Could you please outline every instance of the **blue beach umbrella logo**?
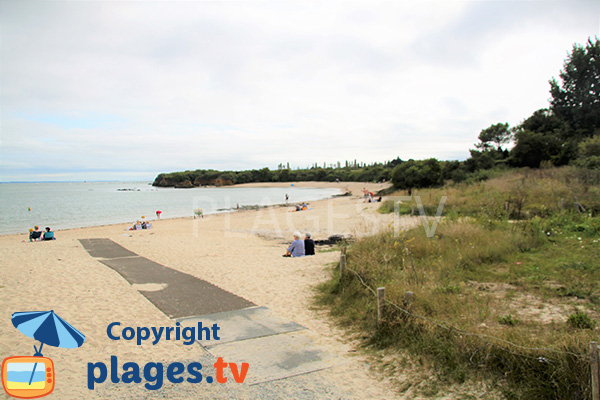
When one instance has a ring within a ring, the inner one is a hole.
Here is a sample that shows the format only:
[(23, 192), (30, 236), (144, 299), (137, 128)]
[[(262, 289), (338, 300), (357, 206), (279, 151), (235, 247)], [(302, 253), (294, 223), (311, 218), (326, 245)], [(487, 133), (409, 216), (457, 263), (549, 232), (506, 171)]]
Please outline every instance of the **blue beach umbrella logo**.
[(35, 398), (48, 395), (53, 391), (55, 379), (54, 366), (52, 360), (43, 356), (42, 351), (44, 344), (55, 347), (66, 348), (78, 348), (85, 342), (85, 336), (53, 311), (14, 312), (11, 319), (14, 326), (22, 333), (40, 342), (39, 348), (34, 345), (35, 353), (33, 357), (9, 357), (3, 360), (1, 372), (3, 387), (8, 395), (18, 398)]
[(86, 337), (52, 310), (43, 312), (17, 312), (12, 315), (12, 323), (20, 332), (32, 338), (41, 342), (39, 350), (34, 344), (36, 352), (35, 356), (42, 356), (41, 352), (44, 344), (56, 347), (65, 348), (76, 348), (82, 346)]

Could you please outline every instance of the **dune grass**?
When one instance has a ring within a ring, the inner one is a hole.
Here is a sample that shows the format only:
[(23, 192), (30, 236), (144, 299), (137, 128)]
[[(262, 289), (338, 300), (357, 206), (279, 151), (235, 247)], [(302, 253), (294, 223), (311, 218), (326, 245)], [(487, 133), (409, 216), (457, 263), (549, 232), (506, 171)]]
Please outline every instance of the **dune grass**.
[[(425, 210), (436, 210), (440, 196), (447, 196), (445, 217), (431, 238), (422, 227), (396, 234), (392, 231), (357, 240), (347, 251), (348, 272), (341, 278), (334, 268), (332, 279), (320, 288), (319, 302), (326, 305), (341, 324), (355, 331), (367, 332), (365, 342), (374, 348), (403, 348), (432, 362), (441, 381), (462, 382), (477, 374), (483, 374), (510, 399), (591, 399), (588, 350), (590, 341), (598, 340), (600, 311), (600, 198), (598, 176), (568, 168), (537, 171), (511, 172), (480, 183), (412, 192), (421, 196)], [(376, 326), (376, 298), (369, 288), (385, 287), (387, 301), (382, 325)], [(414, 300), (407, 304), (405, 295), (409, 291), (414, 292)], [(400, 212), (410, 212), (412, 205), (402, 204)]]

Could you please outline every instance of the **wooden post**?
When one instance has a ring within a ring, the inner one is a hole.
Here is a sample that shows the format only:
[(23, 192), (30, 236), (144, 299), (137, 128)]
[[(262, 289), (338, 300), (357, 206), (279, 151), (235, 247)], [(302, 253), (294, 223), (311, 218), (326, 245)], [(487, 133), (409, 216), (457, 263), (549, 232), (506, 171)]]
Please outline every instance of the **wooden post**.
[(342, 277), (344, 275), (346, 267), (346, 255), (342, 253), (341, 255), (340, 253), (340, 277)]
[(592, 400), (600, 400), (599, 366), (598, 347), (596, 342), (590, 342), (591, 367), (591, 373), (592, 395)]
[(564, 198), (561, 198), (560, 204), (561, 210), (562, 211), (564, 211)]
[(380, 326), (382, 322), (383, 311), (385, 295), (385, 287), (378, 287), (377, 290), (377, 326)]
[(346, 255), (346, 254), (347, 247), (346, 246), (342, 246), (341, 250), (341, 254)]

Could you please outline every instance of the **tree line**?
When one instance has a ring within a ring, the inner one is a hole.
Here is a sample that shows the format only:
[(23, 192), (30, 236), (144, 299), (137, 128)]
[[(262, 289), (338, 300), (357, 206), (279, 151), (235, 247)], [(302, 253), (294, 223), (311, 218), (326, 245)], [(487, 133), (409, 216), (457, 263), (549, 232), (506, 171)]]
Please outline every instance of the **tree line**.
[(215, 185), (219, 186), (257, 182), (282, 182), (305, 181), (354, 181), (371, 182), (388, 181), (395, 166), (403, 161), (398, 159), (383, 163), (377, 163), (367, 164), (347, 162), (342, 167), (340, 163), (320, 165), (314, 165), (308, 168), (298, 169), (291, 169), (287, 166), (281, 166), (276, 170), (271, 170), (267, 168), (238, 171), (199, 170), (159, 174), (154, 181), (153, 186), (178, 187), (195, 187), (207, 185)]
[[(558, 166), (571, 165), (582, 168), (600, 170), (600, 40), (589, 38), (585, 45), (575, 44), (571, 52), (566, 58), (558, 79), (553, 78), (549, 81), (551, 97), (548, 108), (538, 110), (514, 128), (507, 123), (496, 123), (481, 131), (474, 149), (470, 149), (470, 157), (464, 161), (442, 161), (435, 159), (403, 161), (399, 158), (381, 163), (364, 164), (356, 160), (319, 165), (315, 164), (305, 169), (291, 169), (288, 163), (280, 163), (276, 171), (268, 168), (237, 171), (200, 170), (159, 174), (152, 185), (159, 186), (192, 187), (206, 185), (226, 185), (256, 182), (327, 181), (392, 181), (397, 189), (406, 189), (438, 186), (449, 180), (456, 182), (485, 179), (491, 170), (501, 168)], [(514, 142), (512, 149), (507, 147)]]

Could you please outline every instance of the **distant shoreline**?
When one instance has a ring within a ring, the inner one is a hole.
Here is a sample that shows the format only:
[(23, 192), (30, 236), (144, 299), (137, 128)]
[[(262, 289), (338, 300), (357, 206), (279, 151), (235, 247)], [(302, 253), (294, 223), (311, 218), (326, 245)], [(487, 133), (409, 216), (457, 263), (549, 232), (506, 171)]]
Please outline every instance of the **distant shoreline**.
[[(121, 217), (114, 215), (114, 220), (83, 221), (79, 224), (59, 217), (46, 218), (41, 216), (32, 222), (42, 227), (49, 226), (58, 232), (63, 232), (75, 229), (79, 229), (121, 225), (130, 225), (137, 219), (143, 219), (130, 215)], [(285, 183), (281, 182), (253, 183), (206, 189), (226, 189), (279, 188), (292, 187), (304, 189), (338, 189), (337, 193), (322, 197), (316, 196), (315, 198), (301, 200), (308, 202), (328, 199), (336, 197), (349, 191), (347, 186), (340, 183), (310, 182), (304, 182), (300, 183), (292, 182)], [(227, 208), (205, 209), (204, 216), (226, 213), (260, 209), (262, 207), (285, 207), (282, 193), (281, 198), (272, 198), (272, 202), (265, 204), (256, 203), (248, 204), (241, 204), (238, 210), (236, 202), (229, 204)], [(18, 235), (27, 235), (27, 229), (32, 228), (31, 223), (24, 222), (18, 226), (23, 230), (12, 229), (11, 226), (17, 224), (11, 223), (5, 226), (7, 232), (0, 233), (0, 237)], [(192, 209), (190, 208), (188, 216), (174, 210), (168, 218), (164, 213), (165, 209), (158, 205), (157, 209), (163, 209), (163, 220), (173, 220), (192, 217)], [(136, 215), (146, 215), (145, 221), (152, 222), (157, 221), (153, 211), (141, 211)], [(145, 181), (119, 181), (117, 182), (88, 182), (92, 183), (108, 183), (113, 184), (117, 183), (130, 184), (138, 184), (138, 188), (146, 189), (146, 187), (139, 185)], [(173, 190), (173, 188), (161, 188), (151, 187), (152, 191)], [(82, 186), (83, 182), (56, 182), (56, 184), (67, 184), (74, 183)], [(23, 182), (20, 184), (31, 185), (36, 185), (31, 182)], [(292, 198), (288, 206), (295, 204)], [(194, 188), (200, 191), (204, 188)], [(119, 191), (125, 194), (129, 191)], [(140, 192), (131, 190), (131, 193)], [(36, 222), (38, 220), (49, 222)]]

